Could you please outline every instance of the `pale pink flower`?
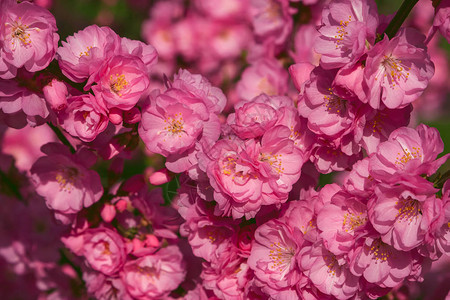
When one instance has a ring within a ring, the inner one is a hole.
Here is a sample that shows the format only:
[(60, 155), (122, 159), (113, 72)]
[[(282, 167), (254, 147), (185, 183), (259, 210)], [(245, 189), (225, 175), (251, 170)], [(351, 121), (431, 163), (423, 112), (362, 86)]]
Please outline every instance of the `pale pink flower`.
[(164, 298), (168, 296), (171, 291), (176, 289), (180, 283), (184, 280), (186, 273), (183, 261), (183, 256), (177, 246), (169, 246), (160, 250), (154, 254), (144, 256), (135, 260), (131, 260), (126, 263), (121, 274), (121, 278), (128, 292), (136, 299), (147, 299)]
[(91, 25), (76, 33), (72, 36), (67, 37), (67, 42), (62, 41), (62, 46), (58, 48), (56, 55), (61, 69), (65, 76), (75, 82), (83, 82), (91, 75), (97, 71), (102, 64), (104, 60), (109, 58), (118, 49), (120, 42), (120, 38), (115, 32), (108, 27), (99, 27), (96, 25)]
[(3, 21), (0, 25), (0, 38), (2, 42), (0, 50), (0, 77), (4, 79), (9, 79), (16, 76), (17, 69), (24, 67), (28, 72), (35, 72), (46, 68), (53, 59), (55, 54), (59, 37), (54, 16), (46, 9), (28, 2), (5, 1), (1, 5), (0, 19)]
[(336, 255), (341, 255), (349, 252), (357, 239), (364, 235), (367, 230), (368, 217), (366, 205), (359, 199), (345, 192), (339, 192), (333, 196), (330, 203), (325, 204), (323, 208), (318, 212), (317, 219), (317, 227), (320, 231), (320, 237), (323, 238), (325, 248)]
[(288, 84), (288, 73), (282, 67), (279, 62), (273, 59), (261, 59), (245, 69), (239, 82), (237, 83), (236, 88), (237, 93), (240, 98), (245, 100), (249, 100), (263, 93), (269, 96), (283, 95), (287, 92)]
[(367, 53), (366, 66), (364, 70), (364, 76), (363, 87), (366, 94), (368, 103), (375, 109), (382, 107), (381, 103), (391, 109), (400, 108), (404, 107), (418, 98), (427, 86), (429, 81), (434, 73), (434, 65), (431, 61), (423, 42), (424, 38), (422, 34), (410, 28), (399, 30), (401, 31), (394, 37), (390, 41), (386, 35), (383, 40), (378, 43)]
[(432, 187), (432, 184), (426, 181), (421, 182), (411, 179), (399, 181), (397, 185), (393, 186), (382, 184), (378, 184), (375, 188), (375, 196), (369, 201), (368, 208), (368, 215), (373, 226), (381, 235), (382, 241), (388, 244), (399, 250), (405, 251), (409, 251), (423, 243), (426, 235), (431, 231), (430, 225), (443, 214), (443, 204), (441, 199), (434, 197), (437, 190)]

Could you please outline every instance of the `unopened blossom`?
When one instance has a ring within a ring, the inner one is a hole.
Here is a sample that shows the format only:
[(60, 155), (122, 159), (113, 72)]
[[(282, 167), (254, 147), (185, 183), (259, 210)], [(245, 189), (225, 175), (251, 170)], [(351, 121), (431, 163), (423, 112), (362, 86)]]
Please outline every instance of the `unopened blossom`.
[(2, 1), (0, 8), (0, 18), (2, 21), (0, 25), (0, 39), (2, 42), (0, 49), (0, 77), (4, 79), (9, 79), (15, 77), (18, 69), (23, 67), (30, 72), (35, 72), (46, 68), (54, 57), (56, 50), (59, 37), (54, 16), (46, 9), (26, 1), (19, 3), (15, 1)]
[(423, 42), (425, 37), (420, 33), (411, 28), (407, 28), (399, 31), (395, 37), (390, 40), (385, 34), (383, 40), (376, 44), (367, 54), (366, 67), (364, 71), (364, 78), (363, 85), (367, 98), (364, 102), (368, 102), (373, 108), (378, 109), (384, 105), (391, 109), (400, 108), (404, 107), (418, 98), (423, 92), (434, 73), (434, 65), (431, 61)]
[(171, 291), (176, 289), (180, 283), (184, 280), (186, 273), (183, 260), (183, 256), (177, 246), (170, 246), (161, 249), (156, 253), (144, 256), (135, 260), (131, 260), (126, 263), (121, 274), (121, 278), (129, 294), (138, 299), (151, 299), (167, 297)]

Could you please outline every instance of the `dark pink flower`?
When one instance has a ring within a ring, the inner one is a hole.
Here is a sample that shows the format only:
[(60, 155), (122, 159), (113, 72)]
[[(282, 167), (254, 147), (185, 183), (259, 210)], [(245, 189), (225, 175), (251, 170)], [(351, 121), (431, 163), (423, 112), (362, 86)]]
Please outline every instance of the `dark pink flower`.
[(76, 154), (71, 154), (69, 150), (61, 144), (54, 143), (50, 143), (43, 146), (41, 150), (47, 155), (40, 158), (36, 161), (30, 170), (33, 182), (35, 183), (37, 193), (44, 197), (48, 208), (54, 211), (57, 218), (66, 224), (70, 222), (72, 217), (82, 209), (90, 206), (99, 200), (103, 193), (103, 189), (100, 181), (100, 177), (97, 172), (87, 169), (94, 164), (96, 159), (94, 154), (85, 148), (81, 148)]
[(0, 50), (0, 77), (4, 79), (9, 79), (16, 76), (17, 69), (24, 67), (28, 72), (35, 72), (46, 68), (54, 57), (56, 50), (59, 37), (54, 16), (46, 9), (25, 1), (20, 3), (13, 1), (5, 1), (1, 5), (0, 19), (3, 21), (0, 25), (0, 39), (2, 43)]

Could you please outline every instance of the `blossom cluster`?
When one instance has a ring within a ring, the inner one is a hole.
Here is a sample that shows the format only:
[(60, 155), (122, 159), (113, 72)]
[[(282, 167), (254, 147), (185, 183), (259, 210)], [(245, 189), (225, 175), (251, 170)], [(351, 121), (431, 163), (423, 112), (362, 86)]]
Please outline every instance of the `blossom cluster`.
[[(449, 40), (448, 0), (415, 9), (409, 24), (393, 32), (391, 28), (398, 18), (379, 14), (375, 0), (290, 0), (158, 1), (151, 6), (150, 18), (142, 24), (142, 35), (147, 43), (122, 37), (108, 26), (89, 25), (60, 42), (55, 17), (37, 1), (4, 0), (0, 4), (0, 193), (1, 203), (0, 278), (7, 283), (0, 291), (11, 298), (184, 299), (374, 299), (388, 294), (398, 297), (415, 282), (423, 282), (433, 263), (450, 256), (450, 181), (444, 143), (437, 129), (414, 121), (420, 116), (434, 116), (448, 87), (445, 79), (450, 65), (436, 42), (436, 31)], [(338, 172), (335, 183), (321, 184), (324, 174)]]

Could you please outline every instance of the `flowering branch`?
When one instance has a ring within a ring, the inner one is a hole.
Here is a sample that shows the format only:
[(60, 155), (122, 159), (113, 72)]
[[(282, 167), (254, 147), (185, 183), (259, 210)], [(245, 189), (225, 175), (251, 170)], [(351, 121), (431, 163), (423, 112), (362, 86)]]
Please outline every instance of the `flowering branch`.
[(50, 122), (47, 122), (47, 123), (49, 126), (54, 132), (58, 138), (64, 145), (68, 146), (72, 154), (76, 152), (75, 148), (74, 148), (63, 134), (59, 128), (54, 125)]
[[(411, 11), (418, 1), (419, 0), (405, 0), (397, 12), (394, 17), (388, 25), (384, 32), (388, 37), (390, 39), (392, 39), (395, 35)], [(382, 41), (383, 35), (377, 37), (376, 42)]]

